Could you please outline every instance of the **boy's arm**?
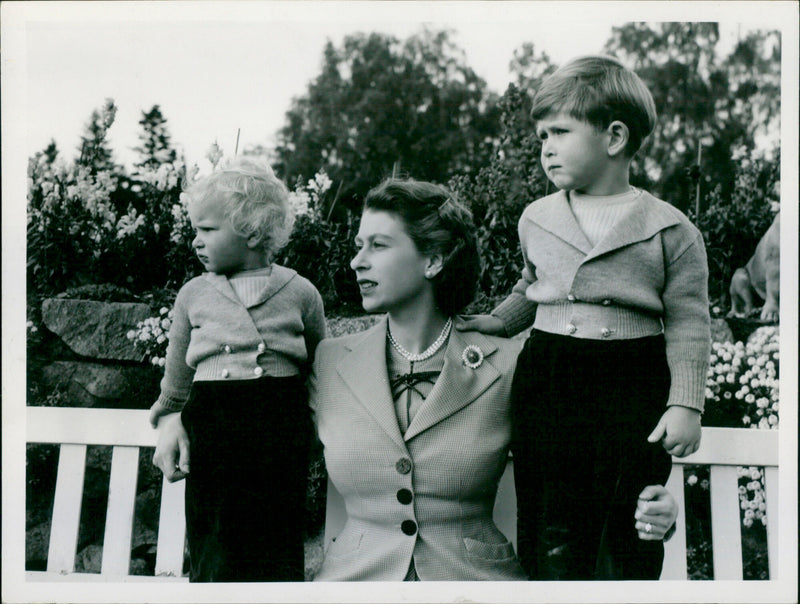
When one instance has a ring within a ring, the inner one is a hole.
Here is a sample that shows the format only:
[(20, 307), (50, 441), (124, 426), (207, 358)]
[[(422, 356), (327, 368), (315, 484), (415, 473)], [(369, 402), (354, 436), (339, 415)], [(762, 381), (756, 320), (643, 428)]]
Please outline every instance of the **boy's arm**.
[(682, 239), (674, 241), (682, 233), (665, 231), (662, 236), (667, 250), (664, 287), (662, 295), (664, 310), (663, 320), (667, 359), (670, 371), (671, 383), (667, 407), (675, 405), (697, 410), (702, 413), (705, 399), (705, 386), (711, 347), (708, 295), (708, 267), (702, 235), (692, 227), (695, 236), (687, 238), (684, 230)]
[(188, 397), (194, 376), (195, 370), (186, 364), (186, 353), (188, 348), (191, 332), (191, 326), (180, 291), (174, 306), (172, 322), (169, 333), (164, 376), (161, 381), (161, 390), (158, 398), (151, 408), (150, 419), (151, 424), (155, 427), (159, 418), (167, 413), (181, 411)]
[(327, 333), (323, 301), (317, 289), (311, 285), (312, 293), (308, 296), (303, 318), (304, 332), (304, 336), (308, 358), (307, 361), (309, 368), (314, 359), (316, 349), (319, 343), (326, 337)]

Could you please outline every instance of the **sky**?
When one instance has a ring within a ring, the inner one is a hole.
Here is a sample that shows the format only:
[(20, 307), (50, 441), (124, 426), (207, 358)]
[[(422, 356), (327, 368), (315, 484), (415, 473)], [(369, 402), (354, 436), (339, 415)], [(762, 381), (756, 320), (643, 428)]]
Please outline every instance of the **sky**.
[(183, 151), (188, 162), (203, 164), (206, 150), (215, 140), (226, 155), (234, 154), (238, 133), (240, 150), (252, 145), (272, 146), (293, 98), (302, 95), (320, 71), (324, 45), (329, 39), (338, 47), (347, 33), (381, 31), (403, 39), (427, 26), (455, 30), (454, 41), (465, 51), (467, 62), (495, 92), (502, 93), (510, 80), (508, 65), (516, 48), (529, 41), (559, 64), (576, 55), (600, 52), (613, 27), (631, 20), (665, 20), (688, 17), (721, 20), (723, 44), (730, 44), (744, 21), (757, 27), (760, 15), (734, 10), (705, 13), (697, 8), (674, 10), (681, 3), (535, 2), (335, 2), (165, 3), (83, 2), (66, 4), (56, 3), (32, 4), (23, 24), (26, 156), (43, 149), (53, 138), (65, 159), (76, 157), (82, 131), (93, 109), (101, 107), (106, 97), (113, 98), (119, 110), (108, 137), (116, 161), (130, 167), (135, 158), (142, 113), (158, 103), (167, 121), (173, 144)]

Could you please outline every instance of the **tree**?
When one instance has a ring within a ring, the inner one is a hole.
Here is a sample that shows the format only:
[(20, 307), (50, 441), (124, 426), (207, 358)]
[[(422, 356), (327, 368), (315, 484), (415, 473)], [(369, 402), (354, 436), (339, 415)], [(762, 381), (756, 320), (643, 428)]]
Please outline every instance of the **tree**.
[(106, 139), (107, 132), (114, 121), (117, 109), (112, 98), (107, 98), (102, 108), (93, 110), (89, 120), (85, 126), (85, 132), (81, 137), (80, 154), (76, 164), (89, 169), (90, 174), (95, 175), (102, 171), (114, 172), (119, 168), (114, 164), (111, 150)]
[(142, 112), (142, 119), (138, 122), (142, 127), (142, 132), (138, 135), (142, 145), (133, 148), (141, 155), (141, 160), (135, 165), (140, 168), (156, 169), (162, 164), (176, 161), (176, 152), (171, 146), (170, 135), (166, 125), (167, 119), (162, 115), (159, 105), (155, 104), (148, 112)]
[(276, 171), (290, 184), (312, 178), (321, 168), (335, 181), (340, 205), (354, 208), (367, 190), (392, 173), (406, 174), (416, 178), (444, 182), (454, 174), (473, 172), (487, 161), (495, 143), (499, 125), (495, 96), (488, 92), (486, 84), (465, 62), (464, 53), (451, 41), (449, 31), (425, 31), (402, 42), (391, 36), (374, 33), (347, 36), (339, 49), (330, 42), (325, 46), (321, 73), (309, 86), (306, 94), (294, 100), (279, 136)]
[[(778, 115), (780, 47), (774, 32), (757, 32), (740, 41), (733, 53), (720, 63), (716, 54), (719, 32), (717, 23), (631, 23), (614, 28), (605, 49), (639, 74), (653, 93), (659, 115), (657, 127), (650, 140), (632, 164), (632, 182), (651, 190), (685, 211), (694, 206), (697, 181), (687, 175), (698, 177), (707, 189), (721, 184), (723, 197), (730, 195), (735, 179), (734, 149), (743, 147), (751, 151), (755, 146), (755, 135), (764, 129), (771, 130)], [(697, 170), (697, 159), (702, 144), (702, 165)]]

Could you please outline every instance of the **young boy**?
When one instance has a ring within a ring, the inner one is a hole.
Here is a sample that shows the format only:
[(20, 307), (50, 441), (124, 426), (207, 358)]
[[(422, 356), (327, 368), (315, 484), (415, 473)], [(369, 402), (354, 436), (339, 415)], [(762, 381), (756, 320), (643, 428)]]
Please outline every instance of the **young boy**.
[(672, 455), (685, 456), (698, 449), (710, 339), (707, 293), (707, 261), (701, 234), (678, 209), (629, 184), (630, 161), (656, 123), (654, 99), (641, 80), (612, 57), (590, 56), (570, 61), (546, 80), (534, 98), (532, 112), (542, 144), (541, 161), (547, 176), (561, 190), (529, 205), (518, 223), (525, 269), (509, 297), (488, 316), (468, 317), (460, 327), (511, 336), (533, 323), (533, 329), (518, 359), (513, 394), (515, 429), (512, 443), (519, 514), (518, 545), (520, 560), (532, 579), (658, 579), (663, 561), (663, 542), (651, 538), (652, 525), (630, 522), (643, 486), (667, 481)]
[(186, 514), (191, 581), (302, 581), (304, 577), (303, 520), (308, 450), (312, 432), (304, 379), (317, 344), (326, 335), (323, 303), (315, 286), (292, 270), (271, 261), (288, 240), (293, 222), (286, 188), (266, 166), (242, 158), (197, 182), (187, 190), (189, 218), (197, 234), (192, 244), (207, 272), (187, 282), (177, 294), (160, 396), (151, 409), (150, 422), (155, 426), (160, 416), (179, 410), (189, 439), (192, 469), (163, 469), (171, 480), (186, 476)]

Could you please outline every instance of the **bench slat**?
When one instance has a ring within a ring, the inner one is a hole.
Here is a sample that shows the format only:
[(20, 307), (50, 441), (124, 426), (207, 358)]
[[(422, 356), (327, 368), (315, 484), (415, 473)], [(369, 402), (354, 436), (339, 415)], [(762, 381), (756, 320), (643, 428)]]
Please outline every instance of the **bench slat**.
[(157, 550), (155, 568), (155, 574), (159, 576), (169, 576), (178, 577), (182, 576), (184, 554), (185, 536), (185, 507), (184, 503), (185, 487), (185, 479), (171, 484), (165, 477), (162, 485)]
[(737, 468), (732, 466), (710, 466), (710, 492), (712, 535), (714, 579), (719, 580), (725, 579), (742, 580), (743, 576), (742, 565), (742, 550), (741, 527)]
[(133, 525), (138, 472), (139, 447), (116, 446), (113, 448), (107, 513), (102, 557), (101, 574), (128, 575), (131, 555)]
[(778, 444), (777, 431), (761, 429), (727, 428), (719, 428), (703, 427), (702, 432), (701, 445), (699, 450), (692, 455), (682, 458), (673, 458), (674, 462), (685, 464), (713, 465), (758, 466), (778, 466)]
[(778, 494), (778, 467), (765, 467), (765, 476), (767, 527), (768, 564), (770, 580), (777, 580), (779, 575), (778, 564), (778, 543), (779, 539), (778, 534), (779, 519), (778, 512), (779, 505)]
[(50, 407), (26, 407), (27, 442), (44, 443), (64, 443), (94, 445), (121, 445), (155, 447), (157, 439), (157, 431), (149, 426), (149, 410)]
[(60, 448), (48, 554), (47, 571), (55, 573), (70, 573), (74, 571), (83, 493), (87, 445), (63, 444)]
[(670, 476), (665, 486), (673, 496), (677, 504), (679, 512), (676, 521), (676, 530), (671, 539), (664, 544), (665, 550), (665, 558), (660, 579), (668, 580), (686, 580), (688, 576), (686, 552), (686, 527), (684, 481), (683, 464), (674, 464), (671, 471)]

